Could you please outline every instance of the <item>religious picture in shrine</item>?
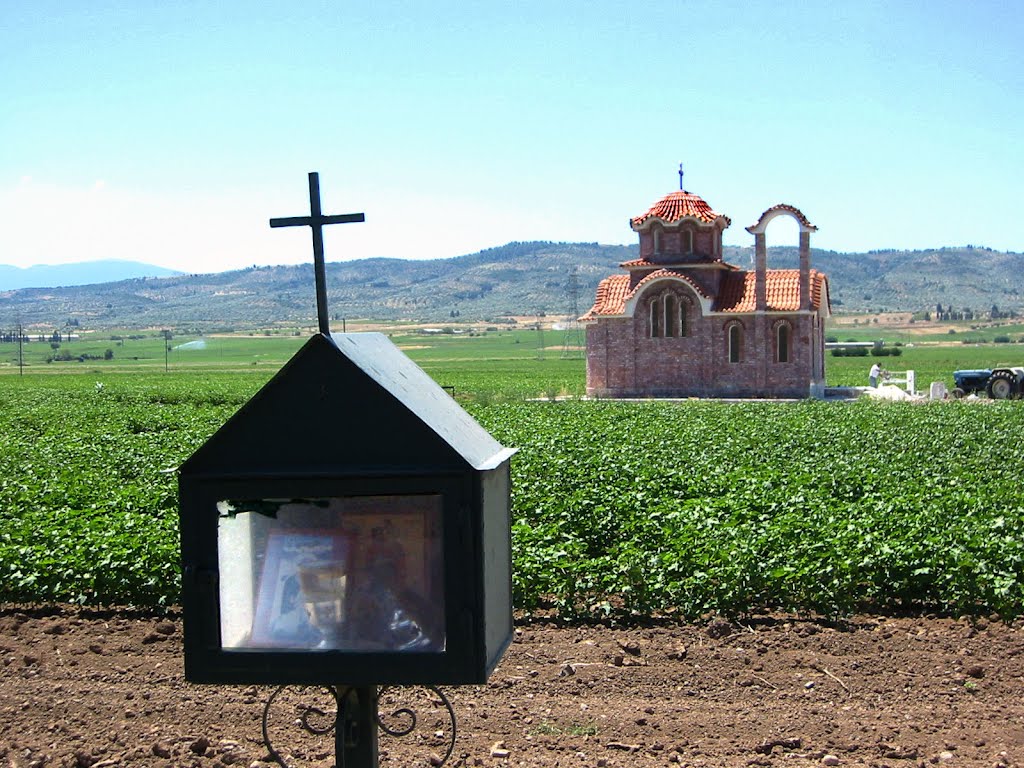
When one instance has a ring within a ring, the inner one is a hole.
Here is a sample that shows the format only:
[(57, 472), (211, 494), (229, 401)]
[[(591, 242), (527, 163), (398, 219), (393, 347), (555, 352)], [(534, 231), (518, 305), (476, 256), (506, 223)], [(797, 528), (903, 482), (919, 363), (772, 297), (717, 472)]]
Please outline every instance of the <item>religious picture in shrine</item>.
[(442, 497), (434, 494), (343, 497), (291, 500), (224, 500), (218, 503), (218, 552), (221, 592), (221, 642), (223, 649), (272, 649), (441, 652), (445, 647), (445, 621), (442, 537)]

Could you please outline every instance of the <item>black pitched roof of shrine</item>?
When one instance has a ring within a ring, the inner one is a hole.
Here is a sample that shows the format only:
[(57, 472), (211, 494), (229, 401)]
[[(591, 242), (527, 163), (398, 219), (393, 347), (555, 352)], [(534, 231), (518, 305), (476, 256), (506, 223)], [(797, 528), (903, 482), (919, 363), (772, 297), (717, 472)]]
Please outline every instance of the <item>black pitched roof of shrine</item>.
[(311, 337), (290, 361), (179, 468), (184, 475), (327, 475), (357, 472), (410, 472), (421, 473), (495, 469), (515, 451), (503, 447), (467, 413), (451, 396), (381, 333), (360, 333), (331, 336), (320, 334)]

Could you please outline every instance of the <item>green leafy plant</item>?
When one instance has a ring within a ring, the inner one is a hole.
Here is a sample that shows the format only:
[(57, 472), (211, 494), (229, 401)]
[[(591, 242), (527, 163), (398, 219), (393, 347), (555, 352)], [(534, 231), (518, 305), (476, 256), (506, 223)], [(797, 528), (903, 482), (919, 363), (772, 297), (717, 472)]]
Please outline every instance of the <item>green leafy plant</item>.
[[(455, 387), (460, 400), (503, 444), (520, 448), (512, 462), (513, 598), (519, 610), (571, 618), (618, 620), (654, 615), (698, 617), (710, 612), (736, 615), (775, 610), (838, 615), (860, 610), (1016, 615), (1024, 613), (1024, 510), (1019, 491), (1024, 461), (1018, 450), (1023, 404), (1007, 400), (982, 407), (964, 403), (756, 403), (529, 400), (556, 378), (579, 388), (579, 361), (550, 361), (513, 376), (503, 363), (476, 362), (446, 367), (438, 362), (434, 377)], [(270, 366), (259, 372), (0, 377), (0, 601), (165, 606), (178, 603), (180, 587), (176, 468), (274, 373)], [(479, 400), (461, 393), (490, 392)]]

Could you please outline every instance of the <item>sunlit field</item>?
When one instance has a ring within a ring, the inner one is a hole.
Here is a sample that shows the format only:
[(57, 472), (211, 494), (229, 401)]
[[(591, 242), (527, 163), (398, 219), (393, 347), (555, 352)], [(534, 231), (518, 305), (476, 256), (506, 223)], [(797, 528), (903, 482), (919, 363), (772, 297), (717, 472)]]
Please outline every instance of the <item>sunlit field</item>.
[[(395, 333), (391, 338), (504, 444), (520, 449), (512, 463), (514, 598), (519, 610), (582, 618), (754, 613), (769, 610), (840, 614), (861, 610), (1016, 615), (1024, 612), (1024, 505), (1019, 497), (1024, 458), (1016, 449), (1024, 422), (1021, 401), (874, 402), (647, 402), (585, 401), (583, 352), (557, 331), (497, 330), (481, 334)], [(176, 468), (279, 369), (307, 337), (275, 333), (224, 337), (159, 337), (77, 340), (54, 347), (45, 342), (0, 346), (0, 602), (72, 602), (156, 607), (176, 604), (179, 590)], [(830, 386), (866, 385), (868, 366), (877, 358), (891, 371), (916, 370), (919, 390), (934, 380), (952, 384), (953, 369), (1015, 362), (1019, 344), (944, 345), (910, 342), (899, 357), (826, 358)], [(54, 352), (67, 349), (83, 358), (45, 362)]]

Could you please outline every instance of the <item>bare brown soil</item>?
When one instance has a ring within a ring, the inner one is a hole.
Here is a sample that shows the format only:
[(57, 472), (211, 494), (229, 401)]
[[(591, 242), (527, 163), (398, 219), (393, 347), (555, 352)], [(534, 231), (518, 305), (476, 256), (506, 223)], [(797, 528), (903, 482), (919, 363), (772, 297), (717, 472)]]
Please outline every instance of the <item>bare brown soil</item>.
[[(458, 737), (448, 766), (554, 766), (604, 768), (623, 766), (1024, 766), (1024, 625), (967, 620), (859, 617), (839, 625), (782, 618), (626, 629), (525, 624), (488, 685), (446, 689), (458, 716)], [(145, 766), (213, 768), (229, 765), (260, 768), (271, 764), (261, 733), (261, 714), (272, 689), (241, 686), (197, 686), (183, 680), (180, 621), (175, 617), (145, 617), (128, 613), (0, 608), (0, 766), (6, 768)], [(333, 739), (310, 737), (294, 726), (305, 707), (316, 703), (317, 692), (286, 690), (271, 709), (272, 742), (296, 767), (333, 765)], [(403, 739), (380, 738), (382, 765), (427, 765), (441, 755), (451, 729), (433, 695), (424, 697), (418, 729)]]

